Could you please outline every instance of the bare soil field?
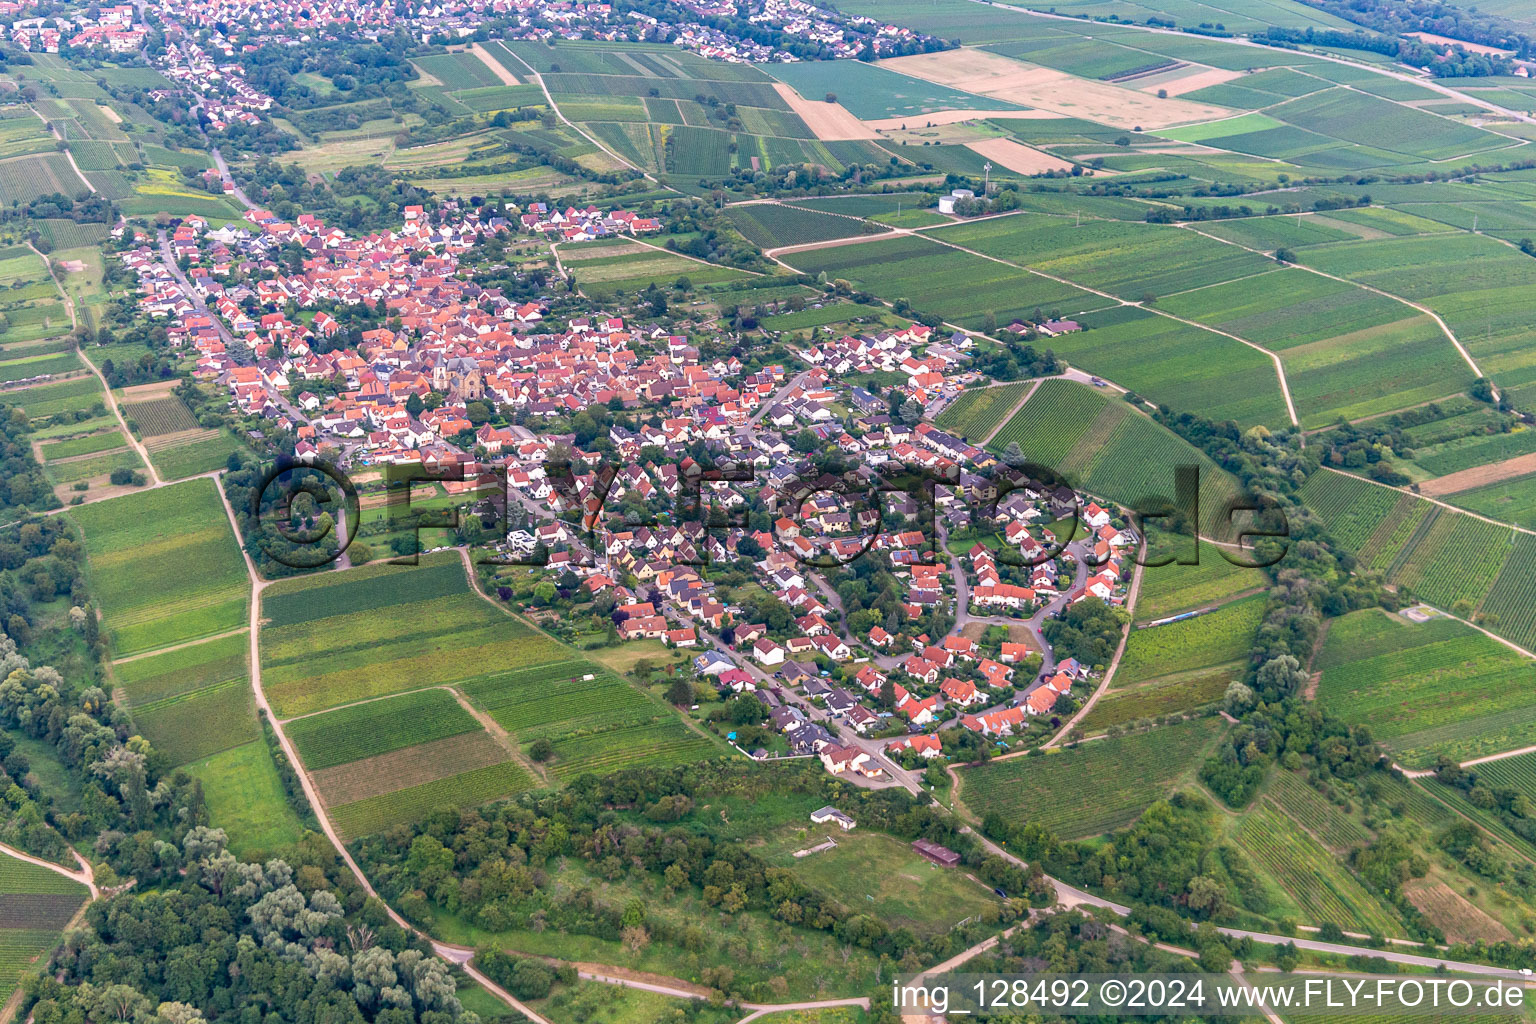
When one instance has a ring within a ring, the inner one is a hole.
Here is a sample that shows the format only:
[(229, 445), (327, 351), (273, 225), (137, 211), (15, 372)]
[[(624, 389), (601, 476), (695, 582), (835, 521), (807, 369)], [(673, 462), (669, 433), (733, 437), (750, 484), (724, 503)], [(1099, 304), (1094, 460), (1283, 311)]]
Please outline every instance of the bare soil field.
[(994, 138), (986, 140), (966, 143), (967, 148), (1008, 169), (1024, 174), (1038, 174), (1054, 170), (1069, 171), (1073, 165), (1062, 159), (1005, 138)]
[(1504, 480), (1536, 473), (1536, 453), (1513, 457), (1506, 460), (1453, 473), (1420, 483), (1420, 492), (1427, 495), (1438, 496), (1461, 492)]
[(128, 387), (121, 390), (119, 397), (123, 403), (131, 404), (169, 397), (180, 382), (174, 379), (167, 381), (160, 381)]
[(887, 131), (921, 127), (926, 125), (941, 126), (967, 121), (989, 119), (1055, 119), (1061, 116), (1051, 111), (1031, 109), (1026, 110), (951, 110), (911, 116), (866, 120), (863, 124), (878, 131)]
[(1405, 35), (1430, 43), (1458, 46), (1471, 53), (1494, 55), (1511, 56), (1513, 51), (1474, 43), (1426, 32), (1410, 32)]
[(477, 730), (405, 748), (312, 772), (311, 776), (327, 806), (336, 806), (422, 784), (460, 772), (499, 763), (508, 759), (507, 751), (484, 731)]
[(513, 86), (520, 84), (519, 80), (489, 53), (480, 42), (476, 42), (469, 49), (475, 54), (489, 70), (499, 78), (504, 85)]
[(871, 139), (876, 138), (876, 132), (854, 116), (840, 104), (809, 100), (803, 97), (787, 84), (777, 83), (773, 87), (821, 141), (833, 141)]
[(1444, 882), (1419, 882), (1405, 888), (1405, 896), (1416, 907), (1453, 942), (1469, 942), (1479, 940), (1495, 942), (1509, 939), (1510, 933), (1508, 929), (1464, 898)]
[(1190, 67), (1187, 74), (1159, 83), (1152, 83), (1141, 86), (1140, 91), (1155, 95), (1159, 89), (1164, 89), (1169, 97), (1175, 97), (1204, 88), (1222, 84), (1242, 76), (1242, 72), (1214, 68)]
[(979, 50), (965, 48), (882, 60), (877, 63), (891, 70), (964, 91), (1123, 128), (1143, 127), (1149, 129), (1229, 117), (1233, 114), (1227, 108), (1171, 98), (1165, 99), (1106, 83), (1086, 79)]

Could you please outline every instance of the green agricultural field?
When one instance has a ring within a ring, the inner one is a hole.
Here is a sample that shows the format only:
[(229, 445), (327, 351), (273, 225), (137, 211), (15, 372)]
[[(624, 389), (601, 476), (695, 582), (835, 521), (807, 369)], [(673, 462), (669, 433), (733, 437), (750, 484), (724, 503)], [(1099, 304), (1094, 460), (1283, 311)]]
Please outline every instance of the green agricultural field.
[(919, 119), (921, 115), (943, 110), (994, 110), (1021, 109), (1015, 104), (950, 88), (870, 64), (850, 61), (823, 62), (807, 61), (799, 63), (770, 65), (766, 70), (809, 100), (821, 101), (830, 93), (836, 97), (835, 101), (859, 118), (867, 120), (900, 117)]
[(57, 193), (74, 195), (86, 187), (63, 153), (49, 153), (42, 155), (28, 156), (0, 162), (0, 199), (8, 205), (13, 202), (28, 203), (41, 196)]
[(83, 506), (69, 513), (84, 534), (93, 594), (97, 595), (114, 653), (118, 657), (226, 632), (245, 624), (249, 583), (234, 532), (212, 480), (203, 479)]
[(423, 818), (429, 813), (448, 807), (471, 807), (533, 788), (534, 781), (527, 771), (514, 762), (508, 761), (448, 776), (429, 783), (330, 808), (330, 816), (335, 826), (345, 839), (351, 839)]
[(1131, 507), (1142, 506), (1154, 498), (1175, 499), (1174, 467), (1186, 465), (1198, 467), (1201, 527), (1208, 536), (1222, 535), (1223, 504), (1237, 493), (1237, 482), (1184, 440), (1118, 401), (1091, 387), (1062, 379), (1044, 380), (1031, 397), (988, 443), (998, 453), (1017, 442), (1026, 458), (1062, 473), (1076, 488)]
[(1510, 554), (1479, 610), (1487, 627), (1529, 649), (1536, 641), (1536, 589), (1530, 582), (1536, 578), (1536, 537), (1524, 533), (1516, 535)]
[(292, 721), (284, 727), (307, 768), (313, 771), (478, 729), (478, 724), (447, 690), (432, 689), (378, 700)]
[(500, 85), (502, 80), (473, 53), (464, 51), (416, 58), (412, 61), (419, 69), (437, 79), (449, 90), (470, 89)]
[(691, 259), (661, 250), (648, 248), (626, 254), (571, 261), (566, 265), (581, 289), (588, 293), (639, 292), (654, 283), (659, 287), (668, 287), (684, 277), (694, 286), (741, 280), (748, 276), (743, 272)]
[(1345, 850), (1369, 843), (1372, 838), (1371, 832), (1305, 781), (1299, 773), (1283, 770), (1275, 771), (1269, 783), (1266, 796), (1285, 813), (1325, 845), (1334, 850)]
[(172, 396), (164, 398), (135, 403), (125, 403), (122, 407), (123, 414), (137, 425), (140, 434), (146, 438), (167, 434), (198, 429), (199, 425), (190, 410), (180, 398)]
[(1110, 301), (1014, 267), (952, 249), (924, 237), (903, 236), (797, 252), (782, 258), (797, 270), (814, 275), (826, 272), (829, 278), (843, 278), (890, 301), (906, 297), (917, 310), (935, 313), (948, 321), (973, 330), (981, 330), (990, 322), (1004, 326), (1016, 317), (1031, 317), (1036, 309), (1070, 314), (1111, 305)]
[(246, 680), (248, 672), (249, 637), (247, 632), (241, 631), (230, 635), (160, 653), (119, 662), (114, 667), (114, 674), (123, 691), (123, 698), (131, 710), (237, 679)]
[(1203, 542), (1198, 549), (1196, 564), (1173, 564), (1145, 567), (1134, 611), (1137, 621), (1144, 622), (1187, 611), (1234, 596), (1245, 591), (1267, 586), (1267, 579), (1260, 571), (1234, 565), (1223, 556), (1221, 549)]
[(10, 359), (0, 360), (0, 384), (43, 376), (64, 374), (80, 368), (79, 358), (73, 353), (30, 355)]
[(146, 438), (144, 443), (151, 460), (162, 479), (173, 480), (204, 474), (225, 468), (232, 453), (248, 451), (245, 443), (230, 430), (220, 429), (198, 429)]
[(1376, 737), (1390, 746), (1402, 763), (1423, 768), (1442, 753), (1459, 761), (1536, 742), (1536, 719), (1531, 714), (1535, 701), (1536, 663), (1477, 631), (1445, 617), (1418, 624), (1373, 608), (1335, 619), (1313, 666), (1322, 673), (1317, 698), (1345, 720), (1369, 725)]
[(1082, 735), (1092, 735), (1119, 725), (1154, 719), (1164, 715), (1185, 713), (1216, 703), (1236, 676), (1235, 665), (1175, 674), (1125, 688), (1116, 686), (1101, 697), (1080, 724)]
[[(1416, 445), (1412, 461), (1429, 475), (1440, 476), (1494, 463), (1536, 452), (1536, 431), (1522, 426), (1507, 432), (1501, 431), (1497, 423), (1489, 422), (1482, 429), (1494, 431), (1490, 433), (1477, 432), (1449, 438), (1440, 444)], [(1508, 521), (1518, 521), (1507, 515), (1496, 515), (1493, 517)], [(1454, 503), (1463, 504), (1459, 495)]]
[(45, 474), (52, 484), (59, 485), (109, 476), (112, 471), (121, 468), (137, 471), (145, 469), (142, 461), (134, 450), (125, 447), (113, 452), (48, 463), (45, 467)]
[(1359, 555), (1378, 526), (1399, 504), (1401, 496), (1396, 492), (1350, 476), (1321, 472), (1309, 478), (1301, 491), (1302, 500), (1317, 514), (1331, 534), (1347, 550)]
[[(1381, 572), (1389, 582), (1411, 589), (1413, 594), (1443, 610), (1469, 616), (1487, 596), (1513, 550), (1516, 535), (1512, 529), (1459, 513), (1414, 496), (1339, 473), (1318, 471), (1301, 488), (1302, 500), (1317, 513), (1326, 528), (1369, 569)], [(1500, 633), (1500, 624), (1490, 620), (1488, 627)]]
[(135, 724), (144, 737), (175, 764), (184, 764), (205, 758), (256, 739), (259, 733), (253, 694), (242, 672), (241, 677), (141, 706), (134, 711)]
[(85, 455), (109, 451), (128, 446), (128, 442), (120, 430), (111, 430), (41, 445), (41, 454), (45, 462)]
[(1235, 837), (1239, 847), (1253, 863), (1274, 880), (1300, 913), (1284, 915), (1311, 925), (1330, 923), (1349, 929), (1366, 929), (1388, 935), (1399, 935), (1404, 929), (1397, 916), (1388, 906), (1374, 897), (1340, 864), (1336, 856), (1267, 803), (1262, 803), (1247, 814)]
[(1265, 288), (1248, 279), (1190, 291), (1160, 300), (1157, 307), (1229, 332), (1279, 353), (1304, 427), (1314, 427), (1333, 422), (1340, 416), (1355, 417), (1392, 410), (1443, 397), (1471, 384), (1472, 374), (1439, 326), (1413, 308), (1384, 296), (1297, 269), (1272, 271), (1258, 279)]
[(1095, 835), (1130, 823), (1198, 765), (1224, 725), (1220, 719), (1204, 718), (1131, 735), (1098, 741), (1038, 757), (1020, 756), (959, 769), (963, 800), (976, 810), (994, 811), (1038, 823), (1067, 838)]
[(1274, 363), (1267, 355), (1231, 338), (1137, 307), (1124, 306), (1078, 317), (1087, 329), (1051, 338), (1048, 346), (1073, 365), (1101, 375), (1152, 400), (1178, 410), (1193, 411), (1217, 420), (1233, 419), (1242, 424), (1257, 423), (1281, 426), (1289, 421)]
[(937, 425), (967, 438), (979, 442), (994, 433), (1033, 386), (1030, 381), (969, 390), (963, 393), (942, 411), (936, 421)]
[(1477, 488), (1445, 496), (1443, 500), (1478, 513), (1527, 528), (1536, 528), (1536, 476), (1527, 475), (1503, 480)]
[(1292, 100), (1267, 110), (1269, 115), (1303, 129), (1353, 144), (1384, 149), (1419, 159), (1436, 160), (1468, 155), (1509, 145), (1507, 139), (1460, 122), (1417, 110), (1351, 90), (1336, 88)]
[(445, 690), (428, 688), (453, 686), (524, 746), (543, 736), (556, 742), (549, 769), (558, 781), (629, 765), (687, 763), (722, 752), (717, 743), (685, 727), (670, 708), (471, 593), (456, 555), (426, 556), (418, 567), (380, 565), (278, 583), (264, 593), (261, 644), (264, 689), (281, 718), (407, 691), (417, 692), (290, 722), (295, 740), (332, 806), (350, 805), (354, 829), (399, 813), (408, 815), (451, 774), (481, 773), (473, 777), (505, 779), (512, 768), (491, 771), (508, 757)]
[(1531, 349), (1536, 329), (1521, 309), (1522, 298), (1536, 282), (1536, 261), (1488, 236), (1459, 234), (1377, 238), (1302, 249), (1296, 255), (1302, 264), (1422, 303), (1442, 317), (1467, 348), (1484, 373), (1512, 386), (1536, 379), (1536, 353)]
[(1249, 656), (1253, 640), (1263, 616), (1266, 600), (1263, 595), (1255, 595), (1194, 618), (1152, 628), (1132, 629), (1115, 676), (1115, 685), (1122, 686), (1167, 675), (1243, 661)]
[(7, 856), (0, 856), (0, 998), (9, 1000), (23, 974), (40, 969), (60, 941), (65, 927), (90, 896), (86, 887), (47, 869)]
[(723, 754), (724, 750), (714, 741), (693, 731), (675, 718), (660, 716), (653, 722), (629, 727), (621, 731), (599, 732), (557, 740), (554, 744), (555, 757), (551, 763), (551, 772), (562, 781), (569, 781), (588, 774), (604, 775), (624, 769), (694, 762)]
[(470, 592), (455, 554), (424, 559), (417, 568), (382, 564), (344, 573), (329, 573), (276, 584), (263, 593), (262, 610), (269, 623), (262, 628), (260, 644), (264, 687), (279, 717), (289, 717), (378, 696), (435, 685), (464, 683), (485, 674), (493, 666), (502, 669), (561, 659), (564, 648)]
[(1166, 225), (1100, 220), (1081, 222), (1063, 217), (1023, 214), (934, 229), (932, 236), (1132, 300), (1203, 287), (1272, 270), (1275, 264), (1254, 253)]
[(760, 203), (732, 207), (727, 215), (743, 235), (764, 248), (771, 248), (822, 241), (854, 235), (878, 233), (886, 229), (852, 217), (812, 211), (775, 203)]

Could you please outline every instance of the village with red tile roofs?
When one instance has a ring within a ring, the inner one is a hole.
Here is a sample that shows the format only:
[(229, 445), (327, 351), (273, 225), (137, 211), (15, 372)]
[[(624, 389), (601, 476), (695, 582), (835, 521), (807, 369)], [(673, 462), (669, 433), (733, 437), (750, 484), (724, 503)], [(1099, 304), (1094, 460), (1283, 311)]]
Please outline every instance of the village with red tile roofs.
[(0, 1024), (324, 1020), (400, 1024), (900, 1024), (906, 979), (1048, 970), (1247, 977), (1400, 970), (1524, 985), (1536, 963), (1536, 660), (1535, 405), (1520, 301), (1536, 284), (1529, 216), (1536, 32), (1451, 0), (1429, 9), (1382, 0), (1222, 0), (1215, 6), (1077, 0), (1064, 11), (968, 0), (151, 0), (103, 5), (0, 0), (0, 779), (0, 946)]
[[(622, 209), (534, 206), (523, 214), (447, 204), (434, 214), (406, 206), (399, 229), (354, 237), (303, 213), (288, 223), (264, 208), (247, 210), (244, 225), (214, 228), (194, 215), (158, 235), (121, 228), (117, 257), (138, 276), (138, 308), (148, 321), (165, 323), (172, 347), (191, 352), (193, 377), (225, 392), (233, 410), (295, 438), (294, 456), (360, 470), (412, 465), (445, 477), (444, 494), (475, 498), (506, 485), (506, 503), (521, 521), (495, 546), (504, 554), (544, 561), (543, 576), (578, 581), (580, 606), (607, 610), (621, 640), (654, 641), (693, 654), (688, 669), (727, 697), (748, 694), (762, 704), (762, 720), (729, 732), (730, 741), (751, 758), (816, 757), (833, 774), (874, 786), (895, 785), (966, 733), (1000, 752), (1050, 736), (1083, 704), (1109, 667), (1056, 658), (1042, 626), (1080, 601), (1126, 604), (1139, 541), (1125, 511), (1021, 474), (991, 510), (992, 542), (955, 542), (954, 536), (981, 536), (977, 502), (1009, 468), (986, 450), (921, 419), (976, 383), (969, 335), (913, 323), (863, 334), (834, 334), (792, 351), (799, 364), (746, 367), (737, 356), (702, 360), (697, 338), (605, 310), (548, 319), (549, 305), (478, 286), (463, 257), (489, 236), (559, 242), (646, 238), (661, 224)], [(923, 497), (903, 492), (858, 510), (824, 481), (800, 482), (816, 450), (834, 451), (855, 484), (874, 486), (880, 466), (914, 466), (958, 481)], [(695, 456), (751, 468), (749, 483), (704, 482), (705, 503), (746, 525), (705, 531), (681, 518)], [(540, 427), (594, 409), (635, 412), (630, 428), (612, 422), (600, 447)], [(378, 308), (389, 326), (350, 332), (318, 306), (334, 303)], [(881, 395), (843, 379), (872, 372), (892, 376)], [(574, 468), (564, 490), (546, 469), (552, 459)], [(719, 586), (719, 566), (745, 568), (745, 581)], [(485, 422), (488, 408), (512, 423)]]

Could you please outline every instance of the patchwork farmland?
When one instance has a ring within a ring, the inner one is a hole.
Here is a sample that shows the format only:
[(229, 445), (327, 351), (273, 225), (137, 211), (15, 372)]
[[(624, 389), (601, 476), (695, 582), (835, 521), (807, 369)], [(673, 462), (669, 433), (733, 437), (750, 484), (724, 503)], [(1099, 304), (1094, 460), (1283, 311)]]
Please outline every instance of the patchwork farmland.
[(989, 441), (989, 448), (1000, 453), (1013, 443), (1033, 462), (1061, 473), (1070, 483), (1088, 493), (1102, 495), (1130, 507), (1144, 506), (1152, 498), (1174, 499), (1173, 468), (1184, 464), (1199, 467), (1199, 498), (1203, 531), (1208, 536), (1224, 536), (1222, 504), (1237, 493), (1236, 481), (1190, 445), (1123, 402), (1111, 400), (1093, 388), (1071, 381), (1047, 378)]
[[(1039, 757), (1018, 757), (960, 769), (961, 798), (970, 806), (1018, 816), (1041, 824), (1062, 836), (1093, 836), (1130, 822), (1197, 766), (1205, 751), (1222, 731), (1221, 719), (1203, 718), (1107, 742), (1093, 743)], [(1065, 786), (1066, 779), (1078, 780), (1074, 786)]]
[[(260, 645), (264, 688), (338, 828), (351, 838), (417, 819), (442, 803), (479, 804), (541, 785), (632, 765), (684, 763), (720, 754), (717, 744), (686, 727), (669, 708), (473, 594), (456, 553), (424, 557), (419, 567), (379, 565), (274, 584), (263, 593)], [(528, 749), (539, 739), (552, 740), (552, 752), (543, 763), (531, 757)]]
[(62, 939), (64, 930), (89, 897), (86, 887), (53, 871), (0, 854), (0, 995), (9, 1000), (23, 974), (38, 970)]
[(1536, 742), (1531, 711), (1536, 702), (1530, 683), (1536, 679), (1536, 663), (1460, 622), (1442, 617), (1418, 624), (1377, 609), (1354, 612), (1334, 622), (1314, 665), (1321, 673), (1317, 696), (1345, 720), (1366, 724), (1409, 767), (1426, 767), (1441, 753), (1459, 761)]
[(114, 655), (120, 657), (200, 639), (241, 627), (246, 621), (248, 580), (236, 540), (212, 479), (202, 479), (83, 506), (69, 513), (82, 531), (90, 568), (92, 589), (100, 602), (104, 630), (111, 639)]

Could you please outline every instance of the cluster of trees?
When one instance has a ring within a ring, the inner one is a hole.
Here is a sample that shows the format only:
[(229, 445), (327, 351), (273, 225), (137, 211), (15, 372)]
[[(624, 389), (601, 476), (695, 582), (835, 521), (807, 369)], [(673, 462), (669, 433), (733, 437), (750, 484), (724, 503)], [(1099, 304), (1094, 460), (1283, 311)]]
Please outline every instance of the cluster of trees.
[(22, 507), (34, 510), (58, 508), (60, 504), (40, 467), (33, 457), (29, 440), (30, 426), (27, 414), (21, 406), (0, 402), (0, 509)]
[(1241, 481), (1249, 494), (1269, 504), (1266, 521), (1284, 520), (1288, 538), (1260, 538), (1254, 543), (1259, 562), (1272, 562), (1265, 571), (1273, 584), (1243, 683), (1247, 693), (1234, 693), (1230, 703), (1242, 716), (1241, 725), (1202, 770), (1202, 777), (1224, 801), (1239, 807), (1248, 803), (1269, 765), (1281, 756), (1311, 754), (1328, 770), (1345, 778), (1372, 768), (1383, 755), (1365, 727), (1350, 728), (1301, 701), (1299, 695), (1324, 617), (1392, 601), (1375, 575), (1354, 575), (1355, 557), (1338, 546), (1321, 522), (1296, 497), (1296, 490), (1317, 467), (1320, 453), (1316, 447), (1303, 448), (1294, 429), (1272, 434), (1261, 426), (1242, 431), (1236, 424), (1160, 409), (1155, 418), (1202, 450)]
[(1413, 32), (1423, 32), (1484, 45), (1511, 49), (1522, 59), (1532, 56), (1532, 41), (1509, 21), (1494, 14), (1478, 10), (1474, 5), (1454, 5), (1431, 0), (1303, 0), (1308, 5), (1369, 29), (1394, 37)]
[[(112, 201), (99, 195), (83, 191), (73, 197), (59, 192), (35, 197), (22, 206), (13, 206), (0, 209), (0, 222), (16, 220), (67, 219), (82, 223), (113, 224), (118, 218), (118, 211)], [(35, 244), (47, 242), (34, 232), (29, 232), (29, 237)]]
[[(1292, 29), (1270, 26), (1254, 37), (1256, 41), (1277, 46), (1311, 45), (1360, 50), (1383, 54), (1410, 66), (1426, 68), (1436, 77), (1477, 77), (1511, 74), (1513, 62), (1500, 56), (1469, 52), (1463, 48), (1423, 42), (1417, 39), (1355, 31), (1349, 32), (1318, 28)], [(1357, 13), (1348, 20), (1360, 22), (1363, 18), (1380, 24), (1401, 19), (1394, 15), (1384, 17), (1378, 16), (1388, 5), (1354, 2), (1346, 4), (1323, 0), (1312, 5), (1327, 9), (1337, 6), (1340, 17), (1349, 17), (1342, 12), (1347, 9)]]
[(399, 229), (402, 209), (409, 205), (418, 205), (431, 212), (440, 206), (435, 195), (412, 184), (381, 166), (348, 167), (337, 173), (334, 180), (311, 179), (297, 164), (282, 165), (266, 156), (255, 162), (242, 176), (241, 184), (253, 201), (261, 202), (283, 219), (292, 220), (302, 213), (312, 214), (330, 225), (352, 232)]
[[(715, 941), (702, 925), (679, 925), (649, 910), (641, 898), (618, 904), (585, 887), (556, 890), (549, 875), (561, 858), (575, 859), (592, 875), (615, 882), (630, 876), (659, 882), (667, 893), (692, 892), (724, 914), (760, 912), (788, 925), (828, 932), (844, 942), (914, 966), (951, 953), (967, 940), (955, 933), (921, 940), (904, 928), (893, 928), (858, 908), (849, 908), (804, 884), (794, 872), (767, 865), (733, 838), (719, 836), (714, 815), (694, 813), (712, 794), (746, 798), (808, 793), (848, 809), (865, 829), (884, 831), (905, 839), (926, 838), (960, 852), (970, 872), (1014, 895), (1046, 896), (1037, 871), (1029, 872), (988, 854), (948, 816), (898, 790), (847, 791), (814, 765), (752, 766), (720, 761), (679, 768), (639, 769), (604, 777), (585, 776), (561, 794), (529, 794), (498, 806), (466, 811), (440, 810), (414, 829), (403, 827), (360, 841), (356, 852), (375, 884), (406, 916), (426, 920), (437, 906), (489, 930), (554, 928), (638, 946), (660, 941), (700, 952)], [(729, 996), (772, 997), (763, 985), (737, 990), (727, 978), (716, 982)], [(618, 815), (620, 808), (638, 810), (640, 821)], [(1003, 912), (1016, 916), (1024, 907), (1010, 904)]]
[[(333, 529), (320, 543), (299, 544), (288, 541), (274, 525), (286, 495), (304, 490), (317, 493), (322, 489), (331, 496), (329, 502), (301, 508), (298, 502), (291, 503), (290, 513), (297, 515), (313, 512), (315, 516), (304, 522), (292, 522), (292, 526), (310, 535), (326, 527), (332, 509), (340, 508), (344, 499), (339, 486), (329, 477), (319, 471), (296, 465), (283, 474), (268, 480), (270, 466), (237, 451), (230, 454), (222, 481), (230, 504), (240, 522), (240, 532), (245, 546), (266, 578), (276, 578), (307, 572), (328, 554), (337, 552), (336, 533)], [(285, 434), (269, 436), (281, 455), (293, 456), (294, 437)]]
[(316, 860), (241, 862), (225, 849), (224, 831), (194, 826), (176, 843), (162, 843), (156, 853), (168, 867), (155, 890), (129, 892), (87, 908), (88, 929), (72, 933), (55, 961), (55, 971), (27, 981), (24, 1001), (37, 1024), (77, 1024), (81, 1021), (131, 1020), (141, 1024), (199, 1024), (210, 1019), (256, 1024), (269, 1019), (298, 1019), (346, 1024), (478, 1024), (479, 1016), (461, 1008), (450, 968), (408, 932), (390, 924), (381, 904), (367, 900), (349, 876), (335, 884)]
[[(1536, 842), (1536, 805), (1520, 790), (1484, 781), (1475, 768), (1463, 768), (1452, 759), (1443, 755), (1436, 759), (1435, 774), (1439, 781), (1462, 791), (1469, 803), (1493, 815), (1511, 831), (1530, 842)], [(1523, 861), (1508, 866), (1494, 853), (1486, 840), (1475, 827), (1469, 825), (1472, 835), (1448, 831), (1437, 838), (1440, 845), (1480, 875), (1502, 882), (1512, 873), (1519, 887), (1529, 892), (1534, 877), (1532, 866)]]
[[(417, 75), (406, 57), (420, 48), (417, 40), (403, 29), (391, 34), (379, 34), (367, 40), (352, 38), (312, 38), (303, 46), (258, 46), (249, 52), (236, 49), (250, 84), (290, 110), (307, 110), (328, 105), (407, 95), (406, 83)], [(317, 89), (295, 77), (302, 73), (317, 74), (331, 81), (335, 91)]]
[(1057, 616), (1047, 619), (1041, 629), (1059, 657), (1071, 657), (1088, 666), (1102, 667), (1108, 665), (1120, 641), (1128, 616), (1124, 611), (1117, 609), (1094, 597), (1090, 597), (1069, 606)]
[[(1396, 486), (1406, 486), (1412, 481), (1393, 465), (1392, 458), (1407, 460), (1414, 456), (1414, 444), (1406, 432), (1411, 428), (1437, 422), (1450, 415), (1439, 403), (1423, 406), (1386, 417), (1355, 424), (1341, 420), (1334, 428), (1319, 436), (1323, 464), (1359, 472), (1380, 482)], [(1517, 423), (1515, 416), (1488, 410), (1481, 431), (1486, 434), (1509, 433)]]
[[(1040, 352), (1027, 342), (1008, 341), (998, 347), (985, 351), (977, 351), (973, 357), (972, 368), (995, 381), (1012, 381), (1060, 374), (1064, 367), (1051, 348)], [(998, 329), (994, 315), (989, 314), (985, 326), (987, 333), (994, 334)]]
[(701, 259), (743, 269), (766, 269), (768, 265), (757, 246), (745, 238), (721, 212), (719, 207), (707, 201), (695, 199), (681, 199), (668, 203), (663, 213), (669, 238), (664, 244), (668, 249)]

